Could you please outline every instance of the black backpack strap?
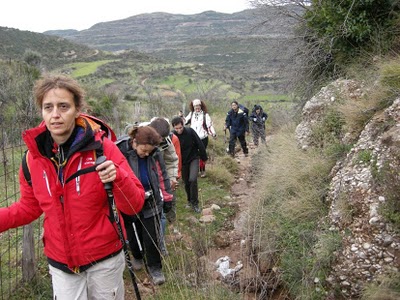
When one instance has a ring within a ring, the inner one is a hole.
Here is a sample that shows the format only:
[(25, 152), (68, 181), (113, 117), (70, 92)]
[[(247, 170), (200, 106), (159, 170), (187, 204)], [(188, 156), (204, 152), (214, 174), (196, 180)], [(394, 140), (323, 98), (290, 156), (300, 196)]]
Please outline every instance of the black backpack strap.
[(77, 177), (82, 176), (80, 175), (86, 174), (92, 172), (94, 172), (96, 168), (96, 166), (91, 166), (93, 167), (84, 168), (86, 169), (81, 169), (69, 177), (67, 179), (65, 183), (67, 183), (76, 178)]
[[(76, 172), (66, 179), (65, 183), (67, 183), (76, 178), (84, 174), (91, 173), (89, 172), (94, 172), (97, 166), (95, 165), (90, 167), (82, 169), (81, 169)], [(100, 148), (96, 149), (96, 159), (101, 156), (102, 156), (104, 152), (103, 149), (103, 144), (101, 144)]]
[(206, 114), (203, 110), (203, 128), (208, 134), (208, 128), (206, 122)]
[(25, 180), (27, 181), (30, 186), (32, 185), (31, 176), (29, 168), (27, 158), (28, 160), (28, 151), (30, 150), (26, 150), (22, 158), (22, 168)]
[[(22, 168), (25, 179), (28, 183), (31, 187), (32, 185), (31, 176), (28, 164), (28, 154), (29, 150), (25, 150), (22, 160)], [(72, 180), (79, 176), (95, 171), (96, 166), (92, 166), (78, 171), (72, 175), (68, 178), (67, 177), (66, 183), (67, 183)], [(96, 152), (96, 159), (104, 154), (103, 146), (102, 142), (100, 146), (100, 147), (95, 150)], [(103, 135), (102, 140), (104, 137)]]

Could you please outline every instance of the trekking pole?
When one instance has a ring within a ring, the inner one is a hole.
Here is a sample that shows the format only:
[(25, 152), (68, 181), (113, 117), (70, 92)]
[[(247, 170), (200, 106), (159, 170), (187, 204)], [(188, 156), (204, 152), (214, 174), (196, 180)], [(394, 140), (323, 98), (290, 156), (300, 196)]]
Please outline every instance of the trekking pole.
[(132, 224), (134, 231), (135, 237), (137, 241), (139, 250), (142, 255), (143, 255), (143, 250), (140, 240), (140, 238), (139, 238), (136, 226), (134, 222), (132, 222)]
[(224, 142), (225, 150), (228, 154), (229, 150), (229, 147), (226, 147), (227, 141), (227, 132), (226, 134), (227, 129), (229, 130), (228, 128), (224, 128)]
[[(137, 300), (141, 300), (139, 289), (137, 284), (130, 257), (127, 246), (127, 242), (124, 238), (122, 227), (120, 222), (118, 213), (112, 189), (113, 186), (111, 182), (103, 184), (106, 191), (109, 204), (110, 214), (110, 218), (112, 218), (115, 222), (117, 226), (118, 234), (123, 247), (124, 254), (126, 262), (132, 282)], [(96, 161), (96, 166), (106, 161), (106, 156), (99, 156)]]

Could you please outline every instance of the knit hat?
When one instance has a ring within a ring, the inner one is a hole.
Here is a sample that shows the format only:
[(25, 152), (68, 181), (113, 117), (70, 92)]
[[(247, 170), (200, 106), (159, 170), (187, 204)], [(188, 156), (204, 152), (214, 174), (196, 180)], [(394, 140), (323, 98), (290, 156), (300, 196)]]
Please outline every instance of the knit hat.
[(196, 99), (192, 101), (193, 106), (200, 105), (201, 105), (201, 100), (197, 99)]

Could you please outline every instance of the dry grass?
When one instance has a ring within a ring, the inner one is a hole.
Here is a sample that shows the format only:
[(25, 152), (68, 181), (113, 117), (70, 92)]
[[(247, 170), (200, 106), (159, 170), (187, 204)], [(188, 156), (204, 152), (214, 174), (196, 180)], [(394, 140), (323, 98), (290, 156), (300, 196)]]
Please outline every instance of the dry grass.
[(365, 288), (361, 299), (366, 300), (391, 300), (400, 299), (400, 276), (398, 272), (391, 274), (392, 275), (381, 276), (376, 282), (368, 284)]
[[(329, 183), (328, 176), (332, 164), (317, 152), (300, 150), (297, 146), (294, 134), (295, 124), (289, 124), (281, 128), (280, 132), (273, 137), (261, 160), (255, 163), (264, 165), (257, 183), (258, 188), (250, 214), (253, 218), (247, 223), (253, 239), (253, 252), (258, 253), (259, 263), (264, 265), (273, 261), (280, 262), (274, 267), (283, 274), (282, 279), (287, 288), (294, 294), (302, 294), (306, 298), (310, 299), (315, 297), (315, 286), (310, 281), (315, 274), (320, 272), (323, 266), (315, 268), (314, 262), (309, 256), (318, 239), (318, 223), (327, 213), (327, 206), (322, 202)], [(324, 243), (318, 246), (324, 248)], [(324, 253), (330, 252), (324, 249)]]

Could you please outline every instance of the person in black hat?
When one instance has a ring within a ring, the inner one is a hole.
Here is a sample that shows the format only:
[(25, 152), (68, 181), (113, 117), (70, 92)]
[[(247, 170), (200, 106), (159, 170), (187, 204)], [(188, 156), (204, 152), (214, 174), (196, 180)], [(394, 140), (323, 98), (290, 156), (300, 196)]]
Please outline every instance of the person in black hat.
[(265, 123), (268, 117), (269, 116), (265, 113), (260, 105), (254, 105), (254, 107), (251, 114), (249, 118), (252, 124), (252, 128), (253, 142), (255, 146), (259, 146), (259, 138), (263, 144), (266, 144), (266, 140)]

